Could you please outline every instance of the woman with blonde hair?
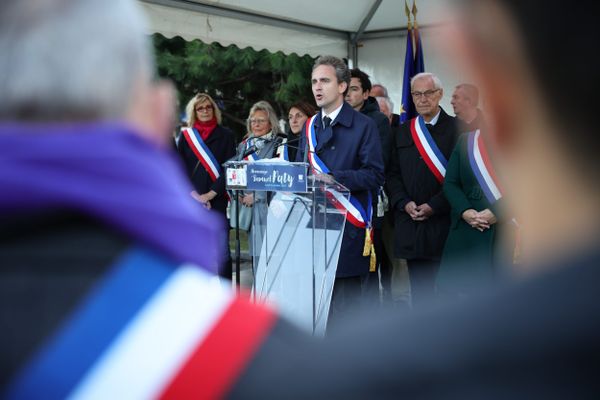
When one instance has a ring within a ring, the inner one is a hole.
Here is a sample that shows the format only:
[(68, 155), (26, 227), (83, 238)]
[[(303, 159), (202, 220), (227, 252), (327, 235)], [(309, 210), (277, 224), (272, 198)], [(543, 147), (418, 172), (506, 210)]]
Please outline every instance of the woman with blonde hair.
[[(247, 133), (244, 140), (238, 145), (237, 152), (238, 159), (243, 159), (249, 161), (256, 161), (260, 159), (281, 158), (288, 160), (287, 152), (286, 139), (280, 128), (276, 113), (270, 104), (265, 101), (259, 101), (251, 107), (247, 121)], [(254, 199), (253, 193), (247, 193), (242, 197), (241, 201), (244, 206), (252, 206)]]
[[(211, 96), (205, 93), (198, 93), (186, 105), (187, 127), (182, 127), (182, 134), (178, 146), (178, 150), (185, 164), (186, 170), (195, 189), (191, 195), (206, 208), (216, 211), (222, 215), (226, 222), (226, 212), (228, 199), (225, 188), (224, 172), (221, 165), (235, 155), (235, 140), (233, 132), (221, 125), (222, 121), (221, 112), (216, 103)], [(227, 242), (225, 262), (220, 268), (219, 275), (231, 279), (231, 262)]]

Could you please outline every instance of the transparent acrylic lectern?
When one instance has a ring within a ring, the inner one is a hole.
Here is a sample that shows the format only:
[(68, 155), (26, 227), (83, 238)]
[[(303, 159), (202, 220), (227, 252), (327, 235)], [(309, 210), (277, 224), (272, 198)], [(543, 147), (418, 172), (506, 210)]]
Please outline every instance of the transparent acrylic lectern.
[(279, 162), (262, 162), (231, 161), (225, 164), (227, 177), (227, 189), (234, 191), (254, 192), (254, 201), (251, 228), (249, 232), (249, 245), (253, 260), (253, 278), (252, 299), (257, 302), (272, 302), (283, 315), (314, 335), (322, 336), (325, 332), (341, 243), (345, 226), (346, 212), (340, 204), (349, 199), (349, 191), (340, 184), (327, 185), (321, 182), (306, 178), (307, 163), (284, 163), (298, 167), (297, 171), (303, 171), (307, 182), (302, 191), (286, 191), (287, 185), (280, 182), (272, 183), (276, 176), (281, 176), (285, 173), (272, 172), (280, 169), (283, 164)]

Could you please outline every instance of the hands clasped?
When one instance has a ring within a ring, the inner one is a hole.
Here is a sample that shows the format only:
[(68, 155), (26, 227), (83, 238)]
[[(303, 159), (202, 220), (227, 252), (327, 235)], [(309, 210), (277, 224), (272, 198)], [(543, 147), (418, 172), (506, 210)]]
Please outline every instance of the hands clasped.
[(434, 214), (434, 210), (426, 203), (419, 205), (415, 205), (417, 204), (413, 200), (405, 205), (405, 210), (414, 221), (425, 221)]
[(482, 232), (497, 222), (496, 216), (488, 209), (483, 210), (479, 212), (473, 209), (469, 209), (463, 212), (462, 217), (471, 227), (478, 230)]

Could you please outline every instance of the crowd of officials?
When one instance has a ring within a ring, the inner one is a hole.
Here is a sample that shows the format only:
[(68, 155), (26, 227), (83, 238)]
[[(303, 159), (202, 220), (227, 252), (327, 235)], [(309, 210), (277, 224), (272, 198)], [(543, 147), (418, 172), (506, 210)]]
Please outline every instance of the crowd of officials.
[[(491, 283), (503, 272), (494, 267), (509, 261), (515, 248), (508, 250), (499, 244), (497, 230), (514, 222), (502, 214), (500, 198), (485, 197), (485, 181), (479, 182), (477, 164), (468, 161), (481, 154), (485, 154), (488, 171), (498, 183), (489, 152), (477, 86), (466, 83), (456, 86), (451, 96), (454, 118), (439, 105), (445, 91), (438, 77), (431, 73), (420, 73), (411, 80), (411, 94), (418, 116), (401, 124), (399, 115), (395, 114), (385, 86), (372, 83), (369, 76), (358, 68), (349, 70), (340, 59), (324, 56), (316, 61), (313, 71), (313, 92), (318, 108), (310, 101), (299, 101), (289, 106), (287, 132), (282, 133), (278, 116), (267, 101), (258, 101), (249, 111), (243, 140), (236, 146), (233, 132), (222, 126), (221, 113), (214, 99), (206, 93), (197, 94), (187, 103), (184, 129), (174, 138), (195, 190), (191, 195), (205, 207), (218, 212), (225, 221), (228, 217), (227, 206), (229, 198), (222, 175), (217, 179), (203, 158), (197, 143), (202, 141), (219, 165), (231, 159), (253, 161), (278, 157), (290, 161), (310, 161), (309, 157), (303, 158), (312, 117), (316, 115), (316, 146), (319, 150), (333, 135), (338, 142), (358, 143), (347, 152), (340, 151), (342, 144), (330, 144), (328, 154), (321, 150), (317, 157), (325, 157), (337, 170), (341, 168), (364, 175), (360, 181), (350, 180), (344, 174), (329, 172), (333, 179), (345, 181), (354, 196), (364, 205), (365, 226), (355, 227), (350, 221), (347, 225), (335, 283), (332, 310), (378, 304), (407, 309), (439, 296), (462, 297)], [(324, 101), (320, 81), (314, 77), (324, 68), (337, 85), (330, 100)], [(357, 137), (339, 130), (346, 115), (354, 119), (357, 114), (367, 117), (364, 128), (348, 122), (345, 127)], [(375, 256), (361, 254), (366, 230), (370, 230)], [(222, 277), (232, 278), (231, 257), (227, 253), (219, 272)], [(253, 207), (254, 192), (239, 194), (241, 206)], [(476, 154), (469, 141), (477, 135), (480, 152)], [(327, 127), (321, 122), (338, 108), (340, 112), (332, 117)], [(347, 160), (339, 162), (338, 154), (345, 154)], [(311, 166), (310, 172), (320, 173)]]
[[(487, 97), (484, 118), (475, 108), (474, 88), (465, 84), (454, 89), (453, 106), (465, 129), (438, 106), (444, 89), (433, 74), (416, 75), (410, 85), (419, 117), (397, 127), (392, 124), (388, 148), (379, 127), (388, 130), (370, 97), (364, 76), (334, 57), (319, 57), (310, 76), (317, 114), (297, 104), (291, 117), (307, 112), (295, 159), (308, 160), (316, 180), (345, 184), (356, 201), (347, 207), (354, 217), (345, 229), (332, 303), (335, 322), (324, 339), (305, 334), (269, 305), (253, 303), (225, 288), (214, 274), (224, 271), (226, 232), (220, 172), (203, 145), (220, 137), (227, 157), (237, 153), (230, 130), (220, 127), (219, 111), (209, 96), (200, 95), (191, 102), (189, 140), (206, 162), (192, 167), (207, 170), (206, 185), (191, 196), (192, 187), (171, 148), (175, 98), (173, 85), (157, 80), (140, 4), (132, 0), (7, 0), (0, 2), (0, 230), (0, 395), (7, 399), (306, 398), (474, 398), (598, 398), (600, 311), (599, 191), (600, 151), (593, 105), (598, 95), (598, 58), (565, 59), (557, 49), (570, 49), (570, 54), (589, 54), (597, 28), (596, 3), (583, 0), (568, 8), (560, 1), (530, 2), (515, 0), (463, 0), (443, 39), (460, 68), (473, 72)], [(372, 252), (364, 256), (369, 231), (377, 233), (381, 221), (382, 244), (391, 260), (392, 294), (396, 269), (407, 268), (415, 310), (411, 314), (374, 310), (342, 319), (372, 288)], [(259, 145), (256, 137), (277, 136), (277, 120), (269, 105), (259, 101), (250, 111), (247, 140), (236, 147), (242, 157), (266, 156), (269, 141)], [(478, 294), (470, 290), (490, 277), (489, 265), (499, 258), (520, 262), (512, 279)], [(445, 292), (455, 299), (427, 308), (419, 306), (428, 295)], [(501, 229), (510, 230), (505, 253), (494, 250)], [(458, 269), (445, 269), (455, 257), (469, 257)], [(240, 201), (250, 206), (261, 200), (247, 192)], [(520, 255), (518, 235), (522, 228), (524, 246)], [(564, 21), (579, 21), (564, 30)]]

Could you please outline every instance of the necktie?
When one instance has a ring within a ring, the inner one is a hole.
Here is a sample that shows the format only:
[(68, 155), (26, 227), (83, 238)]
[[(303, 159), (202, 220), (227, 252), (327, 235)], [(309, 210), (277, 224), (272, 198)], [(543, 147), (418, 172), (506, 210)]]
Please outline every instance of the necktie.
[(330, 118), (327, 116), (326, 115), (323, 119), (323, 128), (326, 129), (330, 126), (331, 122), (331, 118)]

